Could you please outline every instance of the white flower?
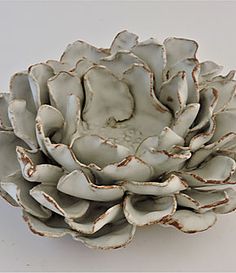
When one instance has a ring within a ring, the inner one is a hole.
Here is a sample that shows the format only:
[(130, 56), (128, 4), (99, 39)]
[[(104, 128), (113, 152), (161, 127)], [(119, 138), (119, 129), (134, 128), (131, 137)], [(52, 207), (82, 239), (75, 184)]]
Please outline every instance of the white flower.
[(27, 71), (17, 73), (11, 78), (10, 93), (2, 93), (0, 99), (0, 159), (1, 195), (12, 204), (22, 208), (24, 218), (33, 232), (43, 236), (58, 237), (69, 234), (91, 247), (104, 248), (116, 248), (126, 245), (133, 238), (136, 227), (156, 223), (166, 226), (173, 226), (187, 233), (206, 230), (216, 222), (216, 213), (227, 213), (236, 209), (236, 192), (230, 187), (236, 183), (235, 164), (236, 152), (236, 105), (235, 94), (236, 84), (233, 71), (225, 76), (219, 76), (222, 67), (210, 61), (199, 63), (196, 58), (197, 42), (188, 39), (172, 38), (165, 40), (163, 46), (153, 38), (140, 43), (135, 35), (124, 30), (116, 36), (109, 49), (98, 49), (82, 41), (78, 41), (68, 46), (59, 62), (53, 60), (31, 66)]

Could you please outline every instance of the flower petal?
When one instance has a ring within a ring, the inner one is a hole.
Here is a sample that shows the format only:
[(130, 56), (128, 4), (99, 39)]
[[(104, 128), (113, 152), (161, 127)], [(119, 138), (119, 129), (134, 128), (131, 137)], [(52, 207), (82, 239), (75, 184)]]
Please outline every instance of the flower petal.
[(189, 146), (192, 152), (197, 150), (210, 140), (214, 134), (216, 127), (215, 117), (213, 116), (214, 117), (210, 119), (208, 127), (207, 125), (202, 131), (201, 129), (201, 133), (197, 134), (190, 139)]
[(227, 134), (230, 133), (236, 133), (236, 123), (234, 122), (236, 117), (236, 109), (231, 109), (220, 112), (215, 115), (216, 127), (214, 134), (209, 143), (213, 143), (213, 142), (217, 141)]
[(183, 190), (187, 188), (188, 186), (181, 178), (175, 175), (171, 174), (166, 180), (159, 182), (146, 182), (129, 181), (125, 181), (121, 184), (123, 188), (127, 191), (137, 194), (160, 196), (172, 194)]
[(185, 137), (194, 121), (198, 113), (200, 106), (200, 104), (196, 103), (192, 103), (194, 104), (188, 104), (185, 109), (175, 121), (171, 129), (178, 135), (182, 137)]
[(12, 126), (9, 119), (8, 114), (8, 106), (10, 97), (10, 93), (0, 93), (0, 129), (5, 130), (12, 130)]
[(115, 53), (114, 54), (100, 60), (100, 64), (108, 68), (114, 75), (120, 79), (123, 77), (123, 73), (128, 69), (134, 64), (143, 64), (142, 60), (140, 59), (132, 53), (128, 51), (119, 51)]
[(19, 171), (18, 171), (6, 177), (4, 177), (1, 181), (1, 186), (18, 204), (27, 212), (34, 216), (42, 219), (46, 219), (50, 217), (52, 215), (51, 214), (50, 210), (47, 210), (43, 208), (31, 197), (29, 193), (32, 188), (35, 184), (29, 183), (21, 176), (21, 172)]
[(48, 79), (54, 76), (54, 71), (49, 65), (41, 63), (31, 66), (28, 71), (29, 75), (29, 82), (31, 89), (36, 108), (43, 104), (47, 104), (49, 101), (48, 87), (47, 84)]
[(11, 122), (15, 135), (21, 139), (26, 143), (27, 143), (29, 147), (33, 149), (38, 147), (35, 130), (35, 115), (31, 112), (27, 110), (26, 100), (13, 100), (9, 103), (8, 112), (9, 118)]
[(84, 94), (80, 79), (80, 78), (70, 73), (62, 71), (55, 76), (51, 78), (48, 80), (48, 84), (50, 99), (51, 105), (58, 109), (62, 114), (65, 117), (66, 112), (67, 108), (67, 99), (66, 99), (68, 95), (73, 95), (78, 96), (82, 105), (84, 98)]
[(214, 112), (218, 112), (224, 110), (229, 104), (235, 94), (236, 88), (236, 81), (234, 80), (221, 80), (217, 81), (212, 81), (207, 85), (211, 88), (217, 89), (219, 98), (216, 106), (214, 110)]
[(64, 219), (62, 219), (62, 217), (55, 216), (51, 217), (48, 221), (44, 222), (24, 211), (23, 212), (23, 217), (29, 228), (33, 233), (42, 236), (56, 238), (62, 237), (68, 234), (74, 236), (79, 235), (74, 231), (70, 230), (68, 226), (64, 224)]
[(13, 132), (5, 131), (0, 131), (0, 163), (1, 161), (0, 168), (0, 179), (13, 173), (20, 168), (17, 158), (16, 153), (16, 148), (17, 146), (21, 146), (25, 147), (24, 142), (16, 137)]
[(207, 186), (210, 184), (227, 184), (227, 182), (230, 177), (235, 170), (236, 168), (236, 164), (234, 160), (229, 157), (220, 155), (214, 157), (207, 162), (203, 167), (198, 167), (197, 169), (187, 172), (179, 172), (179, 173), (186, 181), (189, 186), (194, 187), (203, 186)]
[(155, 81), (155, 93), (158, 94), (162, 83), (162, 73), (165, 64), (164, 53), (164, 47), (156, 40), (152, 38), (137, 44), (137, 45), (132, 48), (132, 52), (142, 60), (150, 69), (153, 72)]
[(175, 145), (183, 146), (184, 144), (184, 139), (178, 135), (171, 129), (169, 127), (165, 127), (161, 133), (159, 137), (158, 150), (166, 150), (171, 148)]
[(170, 108), (174, 114), (176, 118), (183, 110), (185, 108), (188, 96), (188, 91), (186, 77), (185, 72), (180, 72), (174, 76), (170, 79), (162, 84), (160, 91), (159, 98), (162, 103)]
[(102, 168), (109, 164), (113, 164), (122, 160), (130, 154), (130, 150), (122, 145), (112, 143), (112, 142), (107, 139), (103, 139), (102, 137), (95, 135), (87, 135), (78, 138), (73, 142), (72, 149), (79, 161), (87, 165), (93, 163)]
[(208, 211), (204, 213), (196, 213), (192, 211), (188, 210), (178, 210), (169, 218), (171, 219), (167, 220), (167, 224), (173, 226), (182, 231), (186, 233), (192, 233), (204, 231), (208, 229), (214, 225), (217, 219), (215, 213), (211, 211)]
[(50, 66), (53, 70), (55, 74), (57, 74), (61, 72), (62, 71), (69, 72), (71, 68), (71, 67), (68, 63), (60, 62), (56, 60), (49, 60), (45, 62), (47, 63), (46, 64)]
[(145, 181), (150, 180), (153, 176), (153, 170), (150, 166), (140, 159), (134, 156), (129, 156), (126, 158), (118, 163), (107, 165), (104, 169), (96, 168), (92, 164), (89, 166), (92, 170), (94, 174), (95, 172), (96, 177), (104, 183), (110, 182), (113, 181), (128, 180)]
[(99, 66), (95, 66), (90, 69), (84, 76), (84, 82), (86, 94), (86, 103), (84, 107), (82, 115), (84, 120), (90, 125), (96, 125), (100, 127), (104, 126), (108, 121), (112, 119), (116, 121), (122, 121), (128, 119), (132, 115), (134, 106), (132, 97), (130, 93), (127, 85), (123, 82), (119, 80), (110, 72), (105, 67)]
[(218, 97), (218, 92), (216, 89), (212, 88), (209, 88), (201, 90), (200, 95), (200, 108), (197, 116), (195, 122), (196, 125), (192, 128), (191, 127), (191, 131), (199, 130), (203, 128), (209, 121), (211, 118), (213, 114), (213, 112), (217, 104), (219, 96)]
[(64, 195), (59, 192), (58, 192), (56, 187), (51, 185), (43, 185), (41, 184), (31, 189), (30, 194), (35, 200), (43, 206), (54, 212), (67, 218), (76, 218), (81, 217), (85, 214), (89, 207), (89, 202), (85, 200), (81, 200), (65, 195)]
[(124, 200), (124, 213), (128, 222), (132, 224), (137, 226), (141, 226), (148, 225), (160, 222), (164, 218), (171, 215), (175, 212), (177, 205), (175, 197), (171, 196), (160, 197), (154, 197), (139, 195), (127, 195)]
[[(236, 140), (236, 134), (234, 133), (229, 133), (217, 141), (216, 141), (211, 144), (206, 145), (196, 151), (192, 156), (188, 163), (188, 168), (196, 167), (198, 165), (204, 161), (209, 156), (215, 152), (219, 151), (226, 148), (230, 147), (230, 145), (234, 144)], [(191, 144), (194, 144), (192, 140), (191, 140), (190, 145), (190, 147), (193, 146), (194, 148), (197, 147)], [(196, 146), (198, 147), (196, 148), (200, 148), (200, 146)]]
[(65, 219), (65, 220), (70, 227), (74, 230), (78, 231), (80, 233), (89, 234), (93, 234), (102, 228), (107, 224), (109, 223), (113, 223), (123, 218), (124, 217), (123, 210), (121, 204), (119, 204), (112, 206), (108, 208), (107, 205), (105, 205), (98, 203), (93, 204), (95, 205), (91, 204), (86, 214), (83, 218), (77, 219)]
[(167, 62), (167, 66), (170, 67), (183, 60), (190, 58), (196, 58), (196, 53), (198, 48), (198, 44), (193, 40), (180, 38), (172, 37), (171, 38), (167, 38), (164, 42), (164, 44), (166, 51)]
[[(165, 127), (170, 125), (172, 118), (170, 111), (163, 105), (159, 102), (154, 93), (153, 86), (153, 75), (145, 66), (138, 64), (134, 64), (131, 68), (124, 73), (124, 79), (128, 84), (130, 88), (130, 91), (134, 99), (134, 109), (133, 118), (134, 118), (132, 122), (136, 124), (136, 127), (140, 128), (140, 131), (148, 132), (148, 136), (153, 135), (158, 135), (163, 129)], [(142, 79), (142, 81), (139, 80)]]
[(73, 43), (68, 45), (60, 60), (62, 62), (68, 63), (71, 67), (72, 68), (76, 66), (77, 61), (84, 57), (93, 62), (97, 63), (99, 60), (107, 55), (105, 52), (83, 41), (77, 41)]
[(99, 201), (109, 201), (116, 200), (122, 197), (124, 193), (124, 191), (121, 186), (116, 185), (112, 185), (106, 186), (105, 185), (101, 186), (94, 184), (91, 180), (84, 172), (77, 170), (76, 170), (61, 178), (57, 186), (58, 190), (64, 193), (77, 197), (90, 200)]
[(191, 209), (198, 210), (207, 209), (207, 210), (221, 206), (224, 204), (229, 202), (229, 199), (226, 192), (224, 191), (203, 191), (191, 189), (192, 190), (186, 190), (185, 192), (181, 192), (177, 194), (176, 195), (177, 202), (179, 206), (184, 207), (193, 208)]
[(40, 182), (44, 184), (56, 184), (60, 178), (64, 173), (63, 169), (57, 166), (49, 164), (43, 164), (44, 162), (44, 158), (41, 152), (36, 150), (37, 151), (33, 151), (27, 150), (21, 147), (17, 147), (16, 150), (17, 155), (23, 177), (28, 181), (35, 182)]
[(230, 188), (226, 189), (225, 188), (225, 193), (226, 192), (229, 199), (229, 201), (225, 204), (221, 206), (214, 209), (214, 212), (223, 214), (232, 212), (233, 211), (236, 209), (236, 191), (234, 189)]
[(112, 54), (118, 52), (116, 51), (125, 50), (129, 50), (137, 44), (138, 36), (135, 34), (131, 33), (126, 30), (123, 31), (118, 33), (114, 39), (111, 45), (110, 50)]
[(63, 136), (62, 143), (70, 145), (72, 143), (73, 137), (76, 133), (78, 129), (79, 123), (81, 119), (81, 107), (80, 100), (77, 96), (73, 95), (69, 95), (68, 97), (67, 95), (67, 103), (65, 117), (65, 121), (63, 131)]
[(190, 149), (179, 147), (174, 147), (171, 151), (161, 150), (159, 151), (152, 148), (145, 150), (144, 149), (142, 153), (138, 153), (137, 156), (148, 165), (152, 167), (154, 171), (154, 175), (157, 176), (164, 174), (166, 172), (171, 171), (178, 170), (182, 167), (183, 163), (191, 157)]
[(95, 65), (94, 63), (85, 58), (83, 58), (77, 62), (76, 65), (75, 69), (71, 70), (80, 78), (82, 78), (85, 73), (93, 66)]
[(130, 243), (135, 234), (136, 228), (135, 226), (131, 225), (125, 221), (121, 222), (120, 222), (104, 226), (101, 230), (92, 235), (86, 236), (76, 236), (75, 239), (79, 239), (78, 240), (83, 242), (86, 246), (97, 249), (114, 249), (122, 247), (124, 247), (129, 243)]
[(46, 146), (46, 142), (51, 141), (47, 138), (54, 136), (52, 135), (58, 132), (63, 128), (64, 124), (64, 119), (61, 113), (55, 108), (49, 105), (41, 105), (39, 109), (37, 114), (36, 121), (36, 134), (38, 143), (40, 147), (46, 155), (48, 154)]
[(198, 103), (199, 101), (199, 91), (198, 82), (199, 68), (199, 64), (197, 60), (198, 59), (187, 59), (180, 62), (173, 66), (166, 72), (167, 78), (168, 79), (177, 74), (178, 72), (183, 71), (186, 73), (186, 77), (188, 88), (188, 96), (187, 103)]
[(210, 80), (221, 72), (223, 68), (223, 66), (221, 66), (211, 61), (206, 61), (201, 63), (200, 64), (200, 69), (199, 80), (200, 82), (204, 81), (208, 81)]
[(10, 81), (10, 99), (13, 100), (15, 99), (20, 100), (25, 100), (26, 102), (26, 106), (29, 111), (33, 113), (36, 113), (36, 108), (33, 97), (31, 89), (28, 78), (28, 74), (25, 70), (24, 72), (20, 72), (13, 75)]

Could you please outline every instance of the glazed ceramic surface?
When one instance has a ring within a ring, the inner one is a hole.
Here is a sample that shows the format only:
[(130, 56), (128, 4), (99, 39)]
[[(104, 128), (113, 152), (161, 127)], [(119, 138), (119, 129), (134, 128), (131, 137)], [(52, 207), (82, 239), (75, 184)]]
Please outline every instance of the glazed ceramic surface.
[(137, 226), (160, 224), (164, 226), (172, 226), (186, 233), (190, 233), (207, 230), (216, 222), (216, 214), (228, 213), (236, 209), (236, 193), (232, 187), (236, 182), (236, 122), (236, 105), (234, 71), (229, 72), (226, 76), (219, 75), (222, 67), (211, 61), (199, 62), (196, 57), (198, 46), (195, 41), (181, 38), (167, 38), (163, 44), (152, 38), (146, 41), (140, 42), (135, 34), (123, 31), (117, 35), (108, 49), (100, 49), (82, 41), (77, 41), (67, 47), (59, 61), (52, 60), (30, 66), (27, 71), (17, 73), (11, 77), (9, 93), (1, 93), (0, 100), (0, 193), (11, 204), (22, 208), (25, 221), (33, 232), (42, 236), (59, 237), (69, 234), (90, 247), (105, 249), (123, 247), (132, 240)]

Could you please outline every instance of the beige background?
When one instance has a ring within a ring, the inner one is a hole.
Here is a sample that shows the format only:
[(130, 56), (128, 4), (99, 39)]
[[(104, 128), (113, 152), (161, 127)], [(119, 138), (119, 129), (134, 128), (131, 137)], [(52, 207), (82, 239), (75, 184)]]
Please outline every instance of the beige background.
[[(88, 2), (53, 1), (49, 2), (0, 2), (0, 89), (7, 91), (9, 78), (15, 72), (25, 69), (31, 64), (59, 57), (67, 43), (80, 39), (85, 40), (100, 47), (105, 47), (109, 45), (114, 35), (119, 31), (125, 29), (135, 32), (143, 39), (153, 36), (161, 41), (168, 36), (175, 36), (196, 39), (200, 45), (198, 56), (202, 61), (207, 59), (216, 61), (217, 63), (225, 65), (225, 71), (236, 68), (236, 36), (235, 32), (236, 18), (236, 2), (217, 2), (213, 1), (199, 2), (153, 2), (144, 1), (120, 2), (104, 2), (100, 1)], [(139, 229), (132, 243), (125, 249), (113, 251), (97, 251), (89, 249), (67, 237), (60, 240), (46, 239), (31, 234), (21, 219), (20, 210), (12, 208), (0, 199), (0, 271), (127, 271), (236, 271), (235, 247), (236, 243), (236, 214), (220, 216), (217, 224), (209, 231), (195, 235), (182, 234), (174, 229), (155, 226)]]

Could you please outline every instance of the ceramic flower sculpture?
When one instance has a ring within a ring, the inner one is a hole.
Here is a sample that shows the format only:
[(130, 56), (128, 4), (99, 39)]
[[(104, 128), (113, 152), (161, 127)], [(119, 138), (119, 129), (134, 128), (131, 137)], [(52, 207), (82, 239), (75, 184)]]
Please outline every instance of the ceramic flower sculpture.
[(172, 226), (186, 233), (192, 233), (207, 230), (216, 222), (216, 214), (228, 213), (236, 209), (236, 193), (232, 187), (236, 182), (236, 104), (234, 70), (225, 76), (218, 75), (223, 68), (211, 61), (199, 63), (196, 57), (198, 45), (194, 40), (175, 38), (167, 38), (162, 45), (153, 38), (140, 43), (136, 35), (124, 30), (116, 36), (109, 49), (100, 49), (79, 40), (69, 45), (59, 61), (50, 60), (46, 62), (30, 66), (27, 71), (16, 73), (11, 79), (9, 93), (1, 93), (0, 102), (0, 159), (1, 195), (11, 204), (22, 208), (25, 221), (33, 232), (42, 236), (59, 237), (69, 234), (90, 247), (106, 249), (122, 247), (131, 241), (137, 227), (156, 223), (165, 226)]

